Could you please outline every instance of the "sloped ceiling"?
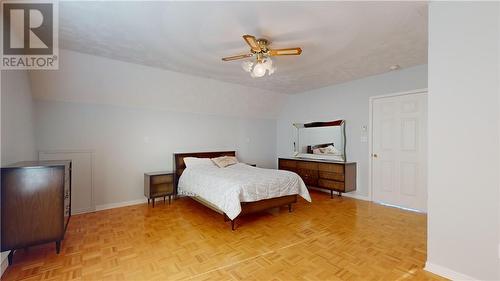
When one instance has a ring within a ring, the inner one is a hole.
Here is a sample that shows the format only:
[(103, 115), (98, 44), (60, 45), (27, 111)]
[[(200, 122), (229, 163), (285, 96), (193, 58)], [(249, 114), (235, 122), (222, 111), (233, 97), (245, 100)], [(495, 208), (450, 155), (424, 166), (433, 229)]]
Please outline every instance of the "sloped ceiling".
[[(60, 47), (80, 52), (174, 71), (287, 94), (297, 93), (389, 71), (390, 65), (399, 64), (402, 68), (427, 63), (427, 2), (112, 2), (105, 2), (60, 2), (60, 14), (59, 27)], [(279, 57), (275, 60), (278, 70), (272, 76), (254, 79), (241, 69), (240, 61), (222, 62), (221, 57), (248, 52), (248, 47), (241, 38), (244, 33), (269, 39), (273, 48), (301, 46), (304, 52), (298, 57)]]

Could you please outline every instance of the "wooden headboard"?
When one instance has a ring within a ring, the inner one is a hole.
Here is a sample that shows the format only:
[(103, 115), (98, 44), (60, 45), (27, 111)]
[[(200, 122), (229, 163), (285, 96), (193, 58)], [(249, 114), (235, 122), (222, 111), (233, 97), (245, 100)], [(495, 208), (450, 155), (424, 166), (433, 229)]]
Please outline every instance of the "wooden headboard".
[(175, 181), (174, 179), (175, 188), (177, 188), (177, 184), (178, 180), (186, 167), (184, 162), (184, 158), (187, 157), (210, 158), (214, 158), (222, 156), (236, 156), (236, 152), (234, 151), (216, 151), (214, 152), (203, 152), (181, 153), (174, 153), (173, 166), (174, 164), (174, 175)]

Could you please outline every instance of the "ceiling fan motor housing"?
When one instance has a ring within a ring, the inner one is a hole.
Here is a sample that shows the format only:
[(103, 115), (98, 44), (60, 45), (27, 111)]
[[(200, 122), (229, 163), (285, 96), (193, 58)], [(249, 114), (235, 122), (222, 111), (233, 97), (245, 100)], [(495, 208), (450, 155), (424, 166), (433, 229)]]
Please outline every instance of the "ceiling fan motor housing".
[(268, 50), (269, 41), (267, 39), (259, 38), (261, 39), (257, 39), (257, 43), (261, 49), (262, 54), (263, 53), (266, 53)]

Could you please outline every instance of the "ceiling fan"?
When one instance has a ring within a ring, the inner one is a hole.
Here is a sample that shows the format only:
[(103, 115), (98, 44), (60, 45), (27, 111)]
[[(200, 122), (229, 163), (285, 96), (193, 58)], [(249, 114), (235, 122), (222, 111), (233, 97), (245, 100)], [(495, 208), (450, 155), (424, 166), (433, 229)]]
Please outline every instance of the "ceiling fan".
[(245, 61), (241, 64), (244, 70), (250, 73), (251, 77), (255, 78), (258, 77), (263, 77), (267, 72), (269, 76), (274, 73), (276, 69), (271, 59), (271, 56), (298, 55), (300, 55), (302, 51), (300, 47), (291, 48), (277, 49), (273, 49), (269, 48), (270, 41), (263, 39), (258, 39), (251, 35), (243, 35), (243, 38), (250, 47), (250, 53), (222, 58), (223, 61), (230, 61), (248, 58), (255, 57), (255, 61)]

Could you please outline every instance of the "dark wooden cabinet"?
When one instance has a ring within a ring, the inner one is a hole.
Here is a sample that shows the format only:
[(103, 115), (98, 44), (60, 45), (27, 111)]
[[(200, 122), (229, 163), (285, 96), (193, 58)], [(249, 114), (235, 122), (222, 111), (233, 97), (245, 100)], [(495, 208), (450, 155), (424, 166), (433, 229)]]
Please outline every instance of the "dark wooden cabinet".
[(12, 256), (15, 250), (49, 242), (56, 242), (56, 252), (59, 253), (61, 244), (71, 215), (71, 161), (35, 161), (33, 162), (20, 162), (1, 169), (1, 251), (12, 251), (9, 255), (9, 264), (12, 263)]
[(171, 172), (152, 172), (150, 173), (144, 173), (144, 194), (148, 199), (148, 205), (151, 199), (152, 201), (153, 208), (155, 203), (155, 198), (161, 197), (165, 200), (166, 196), (168, 196), (170, 205), (171, 201), (171, 196), (174, 195), (174, 174)]
[(330, 190), (333, 197), (333, 190), (340, 194), (356, 190), (356, 162), (342, 162), (321, 160), (307, 159), (279, 158), (279, 169), (292, 171), (298, 174), (303, 180), (306, 185)]

